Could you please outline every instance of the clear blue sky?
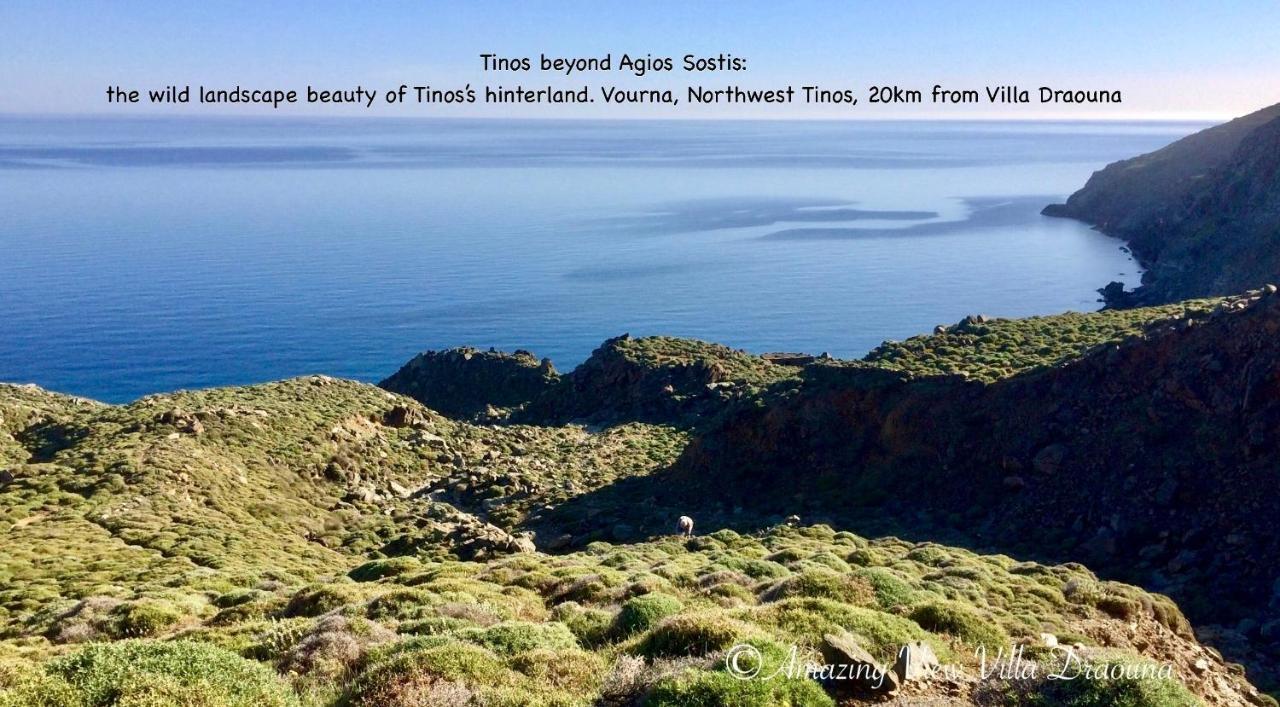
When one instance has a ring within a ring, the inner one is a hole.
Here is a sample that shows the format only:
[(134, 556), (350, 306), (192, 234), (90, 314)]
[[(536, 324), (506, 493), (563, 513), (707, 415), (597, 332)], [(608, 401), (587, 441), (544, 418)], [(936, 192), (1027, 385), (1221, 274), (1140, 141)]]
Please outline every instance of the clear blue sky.
[[(1280, 2), (1273, 0), (1196, 1), (1178, 0), (1031, 2), (1027, 0), (786, 2), (744, 0), (622, 3), (605, 1), (447, 2), (170, 2), (7, 0), (0, 2), (0, 112), (166, 112), (150, 106), (107, 107), (103, 91), (110, 83), (145, 89), (171, 83), (224, 87), (347, 88), (358, 84), (383, 89), (405, 83), (449, 87), (490, 83), (564, 84), (539, 72), (516, 76), (481, 73), (479, 53), (493, 52), (508, 56), (634, 54), (670, 55), (730, 53), (748, 59), (746, 73), (693, 76), (680, 72), (638, 81), (595, 75), (567, 82), (681, 89), (687, 84), (764, 86), (816, 84), (863, 89), (872, 84), (895, 83), (928, 91), (934, 84), (977, 89), (996, 84), (1121, 89), (1124, 105), (1089, 109), (981, 107), (942, 114), (933, 106), (857, 110), (856, 117), (1222, 117), (1243, 113), (1280, 100)], [(600, 107), (583, 109), (472, 107), (471, 114), (606, 117), (699, 117), (698, 110)], [(838, 117), (849, 113), (800, 105), (762, 113), (744, 107), (705, 113), (746, 117)], [(372, 111), (330, 106), (321, 112), (341, 115), (456, 115), (423, 105)]]

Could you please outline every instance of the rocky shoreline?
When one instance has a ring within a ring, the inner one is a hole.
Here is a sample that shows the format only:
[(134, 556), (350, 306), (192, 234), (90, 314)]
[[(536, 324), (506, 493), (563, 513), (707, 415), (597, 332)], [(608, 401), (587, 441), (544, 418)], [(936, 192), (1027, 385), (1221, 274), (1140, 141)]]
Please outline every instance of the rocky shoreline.
[(1116, 162), (1093, 174), (1086, 185), (1063, 203), (1045, 207), (1044, 215), (1076, 219), (1092, 225), (1103, 233), (1125, 240), (1145, 272), (1140, 287), (1128, 292), (1117, 282), (1100, 289), (1107, 307), (1130, 307), (1167, 303), (1191, 298), (1232, 294), (1276, 280), (1280, 265), (1275, 256), (1280, 223), (1280, 104), (1189, 136), (1155, 152)]

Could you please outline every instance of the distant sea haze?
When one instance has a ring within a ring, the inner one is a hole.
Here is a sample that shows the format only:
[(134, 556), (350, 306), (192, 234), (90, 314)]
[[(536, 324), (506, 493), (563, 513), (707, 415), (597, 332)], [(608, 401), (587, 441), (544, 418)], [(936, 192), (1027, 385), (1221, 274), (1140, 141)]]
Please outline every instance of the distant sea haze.
[(0, 381), (25, 382), (118, 403), (163, 390), (256, 382), (315, 372), (375, 381), (420, 350), (464, 345), (531, 350), (569, 369), (609, 336), (666, 334), (714, 340), (756, 352), (793, 349), (856, 358), (883, 340), (907, 338), (974, 313), (1011, 317), (1097, 308), (1095, 289), (1114, 279), (1136, 284), (1140, 272), (1117, 242), (1072, 221), (1040, 217), (1040, 207), (1068, 195), (1104, 164), (1156, 148), (1204, 126), (1190, 123), (916, 122), (636, 122), (457, 120), (0, 118)]

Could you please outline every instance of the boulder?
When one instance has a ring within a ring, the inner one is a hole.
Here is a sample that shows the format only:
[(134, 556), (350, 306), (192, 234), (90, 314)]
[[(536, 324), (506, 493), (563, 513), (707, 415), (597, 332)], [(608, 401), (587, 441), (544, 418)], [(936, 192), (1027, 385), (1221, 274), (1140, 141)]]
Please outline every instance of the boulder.
[(384, 414), (383, 423), (388, 427), (399, 428), (425, 426), (429, 421), (427, 415), (419, 409), (401, 405), (392, 408)]
[(1032, 465), (1036, 472), (1042, 475), (1048, 476), (1056, 474), (1060, 469), (1067, 453), (1067, 448), (1061, 444), (1055, 443), (1042, 448), (1034, 457)]
[(544, 548), (549, 551), (561, 550), (569, 547), (573, 541), (573, 535), (566, 533), (551, 538), (544, 544)]
[(821, 651), (828, 674), (823, 676), (825, 683), (838, 698), (893, 694), (900, 686), (899, 676), (893, 671), (885, 668), (869, 653), (858, 645), (854, 637), (846, 634), (824, 634)]
[(899, 653), (893, 668), (893, 672), (901, 683), (925, 680), (929, 679), (935, 675), (940, 667), (940, 663), (934, 651), (925, 643), (918, 641), (903, 646)]
[(522, 553), (532, 553), (538, 551), (532, 534), (528, 533), (521, 533), (513, 536), (510, 547), (513, 552)]
[(989, 323), (991, 319), (985, 315), (979, 314), (975, 315), (969, 315), (959, 321), (952, 329), (959, 332), (966, 332), (972, 329)]

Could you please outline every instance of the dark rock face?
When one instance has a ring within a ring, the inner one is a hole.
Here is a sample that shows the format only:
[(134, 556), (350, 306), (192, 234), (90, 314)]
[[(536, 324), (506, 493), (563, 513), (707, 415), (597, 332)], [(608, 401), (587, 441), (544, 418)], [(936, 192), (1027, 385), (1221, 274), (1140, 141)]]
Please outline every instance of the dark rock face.
[(509, 353), (463, 348), (428, 352), (417, 355), (394, 374), (380, 383), (379, 387), (413, 398), (429, 408), (450, 416), (469, 418), (485, 412), (489, 407), (512, 408), (521, 406), (537, 398), (556, 385), (559, 377), (550, 361), (538, 359), (525, 350)]
[(583, 419), (609, 423), (617, 420), (674, 421), (691, 412), (710, 391), (708, 387), (723, 380), (727, 375), (715, 363), (701, 360), (654, 366), (631, 355), (629, 342), (635, 341), (624, 335), (604, 342), (591, 356), (564, 379), (564, 385), (552, 395), (544, 398), (530, 411), (530, 417), (552, 421)]
[(756, 388), (796, 373), (800, 364), (778, 363), (718, 344), (670, 337), (633, 338), (626, 334), (605, 341), (588, 359), (567, 375), (559, 376), (548, 359), (539, 360), (526, 351), (507, 353), (462, 348), (422, 353), (380, 384), (382, 388), (412, 397), (432, 409), (454, 417), (532, 424), (558, 424), (573, 421), (607, 424), (635, 421), (683, 425), (691, 424)]
[(518, 422), (553, 424), (579, 420), (602, 424), (635, 421), (686, 426), (695, 425), (757, 388), (794, 374), (801, 369), (790, 363), (778, 363), (718, 344), (670, 337), (634, 337), (625, 334), (605, 341), (587, 360), (561, 379), (561, 384), (512, 419)]
[[(1173, 595), (1196, 623), (1218, 631), (1223, 643), (1252, 640), (1253, 665), (1280, 665), (1280, 634), (1260, 639), (1262, 626), (1280, 626), (1280, 538), (1272, 528), (1280, 510), (1280, 298), (1260, 289), (1199, 320), (1181, 319), (1125, 343), (1103, 347), (1065, 365), (987, 384), (946, 377), (908, 379), (890, 372), (854, 366), (812, 366), (805, 369), (802, 387), (763, 406), (738, 408), (692, 442), (665, 486), (682, 499), (703, 498), (758, 514), (829, 514), (848, 520), (897, 514), (917, 526), (924, 517), (966, 532), (976, 545), (1030, 553), (1051, 560), (1079, 560), (1102, 572)], [(1235, 635), (1246, 618), (1253, 636)]]
[(1092, 224), (1105, 233), (1127, 240), (1134, 254), (1147, 270), (1141, 287), (1129, 294), (1110, 284), (1103, 293), (1108, 306), (1128, 307), (1170, 302), (1195, 297), (1229, 294), (1280, 280), (1280, 104), (1185, 138), (1153, 153), (1115, 163), (1095, 173), (1084, 188), (1072, 195), (1066, 203), (1045, 208), (1045, 215), (1075, 218)]

